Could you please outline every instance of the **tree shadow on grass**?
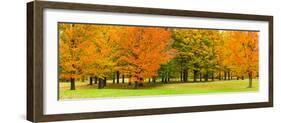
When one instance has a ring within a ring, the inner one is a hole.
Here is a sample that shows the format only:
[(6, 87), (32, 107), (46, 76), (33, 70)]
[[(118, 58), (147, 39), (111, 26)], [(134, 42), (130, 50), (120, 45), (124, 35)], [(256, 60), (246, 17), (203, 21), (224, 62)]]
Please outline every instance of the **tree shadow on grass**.
[[(134, 88), (135, 85), (133, 83), (130, 85), (127, 83), (121, 83), (117, 84), (107, 83), (107, 85), (103, 88), (100, 90), (105, 89), (122, 89), (133, 90), (141, 89), (139, 90), (144, 89), (150, 89), (157, 88), (163, 86), (165, 86), (165, 84), (161, 83), (143, 83), (143, 86), (142, 87), (138, 87), (137, 89)], [(98, 87), (98, 85), (96, 84), (92, 84), (94, 85), (86, 85), (87, 87), (85, 88), (89, 88), (90, 90), (90, 88), (97, 89)]]
[[(205, 84), (216, 82), (223, 82), (232, 81), (230, 80), (224, 80), (218, 81), (220, 80), (217, 80), (213, 81), (197, 81), (195, 82), (191, 81), (185, 82), (175, 81), (171, 81), (166, 83), (160, 82), (153, 83), (153, 82), (148, 83), (148, 82), (143, 83), (143, 84), (142, 88), (141, 86), (136, 89), (133, 87), (135, 86), (133, 82), (130, 86), (127, 82), (125, 83), (114, 84), (112, 83), (107, 83), (105, 87), (101, 89), (120, 89), (133, 90), (152, 89), (157, 88), (161, 88), (161, 87), (173, 84), (186, 84), (188, 87), (188, 84), (192, 84), (196, 83), (201, 84), (207, 83)], [(81, 84), (76, 85), (77, 89), (98, 89), (98, 84), (89, 85), (87, 82), (81, 82)], [(68, 87), (63, 87), (60, 89), (66, 89), (66, 90), (70, 87), (66, 86)]]
[[(136, 89), (133, 87), (135, 86), (133, 82), (130, 86), (128, 83), (118, 83), (120, 84), (107, 83), (107, 85), (103, 88), (101, 89), (126, 89), (133, 90), (131, 89), (135, 90), (140, 89), (138, 90), (145, 89), (150, 89), (157, 88), (168, 85), (173, 84), (181, 84), (202, 83), (207, 83), (216, 82), (214, 81), (199, 81), (195, 82), (189, 81), (191, 82), (169, 82), (165, 83), (161, 82), (154, 83), (150, 82), (152, 83), (143, 83), (143, 86), (139, 87)], [(87, 85), (87, 88), (91, 88), (95, 89), (99, 88), (97, 86), (97, 84), (92, 84), (94, 85)]]

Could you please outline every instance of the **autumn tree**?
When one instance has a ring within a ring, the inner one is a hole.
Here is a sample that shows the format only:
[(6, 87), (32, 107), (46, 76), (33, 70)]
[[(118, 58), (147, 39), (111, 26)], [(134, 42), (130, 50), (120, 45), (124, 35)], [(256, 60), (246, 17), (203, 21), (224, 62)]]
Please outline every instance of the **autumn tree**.
[(214, 30), (192, 29), (174, 29), (173, 33), (173, 37), (175, 41), (174, 46), (178, 51), (178, 55), (175, 57), (177, 58), (182, 69), (181, 74), (184, 81), (187, 81), (188, 75), (188, 71), (191, 70), (193, 71), (193, 81), (197, 81), (198, 74), (199, 72), (199, 77), (201, 82), (204, 74), (205, 78), (205, 81), (208, 81), (209, 75), (209, 73), (214, 72), (215, 62), (215, 55), (214, 46), (219, 39), (219, 32), (218, 30)]
[(257, 32), (237, 31), (232, 31), (230, 36), (231, 36), (230, 40), (232, 45), (229, 45), (229, 51), (230, 49), (232, 53), (231, 56), (232, 62), (233, 62), (237, 71), (241, 74), (242, 74), (246, 73), (249, 79), (249, 86), (247, 87), (251, 88), (252, 86), (252, 79), (257, 75), (258, 69), (258, 34)]
[(106, 84), (107, 77), (109, 77), (110, 76), (112, 72), (116, 71), (117, 59), (119, 52), (118, 48), (116, 44), (116, 43), (120, 42), (120, 36), (118, 32), (119, 31), (120, 31), (119, 27), (114, 26), (94, 25), (93, 25), (96, 31), (94, 31), (94, 35), (91, 40), (93, 48), (89, 48), (93, 50), (90, 53), (92, 57), (90, 61), (91, 70), (95, 70), (95, 74), (99, 79), (99, 88), (103, 88)]
[(144, 78), (152, 78), (157, 76), (157, 72), (159, 69), (161, 64), (168, 62), (173, 56), (173, 51), (170, 46), (171, 44), (171, 35), (169, 30), (165, 28), (143, 27), (126, 27), (125, 30), (126, 30), (123, 36), (123, 40), (119, 44), (122, 55), (118, 60), (123, 63), (122, 71), (128, 74), (133, 78), (131, 78), (135, 83), (135, 88), (142, 84)]
[(60, 42), (59, 49), (60, 54), (59, 57), (59, 64), (60, 78), (70, 80), (71, 85), (70, 88), (71, 90), (75, 90), (75, 80), (81, 77), (82, 73), (82, 70), (84, 70), (82, 60), (81, 62), (81, 57), (84, 53), (84, 43), (90, 38), (88, 34), (89, 33), (87, 30), (88, 26), (83, 24), (59, 24), (60, 33), (59, 40), (59, 44)]

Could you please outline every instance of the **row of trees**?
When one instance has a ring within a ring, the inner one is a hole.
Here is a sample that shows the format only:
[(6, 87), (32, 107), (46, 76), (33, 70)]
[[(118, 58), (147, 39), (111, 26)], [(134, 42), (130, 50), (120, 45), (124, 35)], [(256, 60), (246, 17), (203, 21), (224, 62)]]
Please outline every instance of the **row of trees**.
[[(173, 29), (172, 33), (172, 37), (173, 43), (172, 47), (177, 50), (177, 52), (174, 59), (167, 64), (163, 65), (162, 69), (160, 69), (160, 74), (163, 78), (172, 78), (180, 75), (180, 81), (189, 81), (190, 75), (192, 74), (194, 82), (198, 81), (198, 77), (200, 81), (205, 81), (217, 79), (222, 80), (222, 79), (226, 80), (230, 80), (234, 75), (237, 79), (247, 77), (249, 78), (249, 87), (252, 87), (252, 78), (258, 75), (258, 32), (236, 31), (208, 30), (198, 29)], [(179, 75), (176, 71), (180, 71)], [(163, 79), (168, 80), (170, 79)]]
[(225, 76), (234, 76), (244, 78), (244, 76), (249, 78), (249, 87), (252, 87), (252, 78), (257, 75), (258, 67), (258, 32), (234, 31), (208, 30), (198, 29), (182, 29), (168, 28), (146, 27), (113, 26), (103, 25), (73, 24), (59, 23), (59, 30), (60, 36), (59, 45), (59, 71), (61, 80), (69, 80), (71, 84), (71, 90), (75, 90), (75, 80), (86, 77), (90, 77), (90, 84), (97, 83), (99, 88), (103, 88), (106, 84), (107, 78), (113, 79), (113, 82), (119, 83), (120, 75), (122, 78), (122, 83), (124, 83), (124, 78), (129, 78), (129, 83), (134, 82), (136, 87), (141, 86), (145, 78), (155, 82), (156, 78), (161, 78), (165, 82), (175, 78), (180, 78), (180, 81), (189, 81), (191, 73), (195, 82), (204, 78), (207, 82), (210, 77), (213, 81), (216, 78), (221, 79), (223, 72)]

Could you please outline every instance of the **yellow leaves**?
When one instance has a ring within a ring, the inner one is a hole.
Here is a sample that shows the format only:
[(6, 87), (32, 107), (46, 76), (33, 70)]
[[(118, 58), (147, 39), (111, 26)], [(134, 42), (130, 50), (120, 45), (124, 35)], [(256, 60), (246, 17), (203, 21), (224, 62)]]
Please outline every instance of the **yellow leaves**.
[(256, 32), (239, 31), (217, 30), (193, 29), (173, 29), (173, 39), (175, 40), (174, 47), (178, 49), (178, 55), (179, 59), (185, 59), (188, 63), (186, 67), (194, 69), (199, 68), (207, 68), (211, 65), (216, 65), (219, 70), (223, 70), (230, 69), (240, 71), (237, 73), (246, 73), (248, 70), (254, 73), (258, 71), (258, 33)]

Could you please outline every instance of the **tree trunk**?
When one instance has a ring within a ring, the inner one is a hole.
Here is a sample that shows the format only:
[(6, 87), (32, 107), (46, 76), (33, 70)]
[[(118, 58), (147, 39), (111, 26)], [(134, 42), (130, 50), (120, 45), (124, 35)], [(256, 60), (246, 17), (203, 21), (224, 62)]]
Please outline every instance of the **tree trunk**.
[(149, 84), (151, 81), (150, 77), (148, 80)]
[(193, 70), (194, 73), (193, 82), (196, 82), (197, 81), (196, 76), (197, 78), (197, 70)]
[(183, 73), (184, 78), (183, 76), (184, 82), (188, 82), (188, 70), (186, 69), (184, 69), (184, 75)]
[(99, 83), (98, 82), (98, 79), (96, 75), (95, 77), (95, 84)]
[(131, 75), (129, 75), (128, 84), (130, 87), (131, 83)]
[(219, 71), (219, 80), (221, 80), (221, 71)]
[(242, 76), (242, 80), (244, 80), (244, 76)]
[(212, 72), (212, 81), (214, 81), (214, 72)]
[(237, 80), (239, 80), (239, 77), (237, 75)]
[(152, 79), (153, 83), (156, 83), (156, 77), (153, 77), (153, 81)]
[(103, 79), (99, 78), (98, 79), (98, 89), (102, 89), (103, 87)]
[(186, 82), (186, 70), (184, 68), (183, 73), (183, 81)]
[(186, 80), (188, 83), (189, 79), (188, 81), (189, 75), (188, 70), (186, 70)]
[(230, 75), (231, 77), (230, 72), (230, 71), (228, 71), (228, 80), (231, 80)]
[(205, 81), (208, 81), (209, 76), (208, 78), (208, 72), (206, 72), (205, 77)]
[(140, 78), (140, 81), (138, 85), (139, 87), (143, 87), (144, 86), (143, 83), (143, 78)]
[(105, 77), (104, 76), (103, 87), (107, 85), (107, 78)]
[(161, 82), (165, 83), (164, 82), (164, 77), (162, 77)]
[(125, 75), (122, 75), (122, 82), (124, 85), (125, 81)]
[(71, 78), (71, 86), (70, 90), (75, 90), (76, 89), (75, 86), (75, 79), (73, 78)]
[(115, 84), (115, 78), (116, 80), (115, 76), (115, 73), (113, 73), (113, 84)]
[(227, 80), (227, 74), (225, 70), (224, 73), (224, 80)]
[(117, 76), (117, 82), (115, 83), (119, 84), (120, 72), (118, 71), (116, 72)]
[(180, 82), (183, 82), (183, 71), (181, 69), (180, 74)]
[(252, 73), (250, 71), (249, 76), (249, 84), (248, 88), (252, 88)]
[(200, 83), (202, 80), (202, 72), (200, 70), (199, 79), (200, 77)]
[(93, 85), (93, 77), (91, 75), (90, 80), (90, 81), (89, 85)]
[(136, 80), (134, 87), (134, 89), (137, 89), (138, 87), (138, 82)]

